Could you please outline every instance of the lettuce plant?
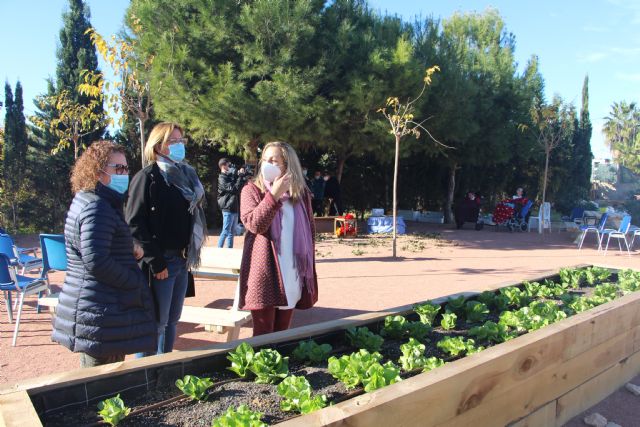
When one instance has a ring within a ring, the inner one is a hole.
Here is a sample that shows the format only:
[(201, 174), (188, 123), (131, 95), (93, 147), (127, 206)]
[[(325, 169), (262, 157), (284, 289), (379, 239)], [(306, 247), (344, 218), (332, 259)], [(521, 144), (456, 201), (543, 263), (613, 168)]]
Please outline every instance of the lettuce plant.
[(362, 380), (365, 392), (369, 392), (381, 388), (399, 381), (401, 381), (401, 377), (399, 376), (400, 370), (393, 362), (389, 361), (384, 364), (376, 363), (372, 364), (367, 370), (365, 376)]
[(598, 283), (604, 282), (611, 276), (611, 272), (607, 269), (601, 267), (593, 266), (584, 270), (583, 269), (585, 279), (587, 283), (591, 286), (593, 286)]
[(408, 336), (415, 339), (419, 341), (424, 341), (429, 333), (431, 332), (431, 326), (428, 325), (419, 321), (414, 322), (407, 322), (406, 328)]
[(526, 293), (522, 291), (516, 287), (510, 286), (512, 287), (508, 287), (500, 289), (500, 294), (507, 298), (510, 306), (520, 307), (524, 306), (528, 304), (530, 299), (526, 294)]
[(470, 354), (478, 351), (482, 349), (481, 347), (476, 349), (475, 345), (475, 341), (472, 339), (466, 339), (463, 337), (445, 337), (436, 344), (438, 348), (454, 357), (466, 353)]
[(450, 330), (455, 328), (456, 324), (457, 317), (455, 313), (445, 313), (442, 315), (441, 326), (442, 328), (446, 330)]
[(319, 345), (313, 340), (301, 341), (291, 354), (295, 360), (302, 361), (308, 360), (312, 363), (316, 364), (325, 361), (332, 350), (332, 346), (326, 343)]
[(584, 270), (578, 269), (568, 268), (560, 269), (559, 272), (560, 279), (562, 284), (567, 286), (572, 289), (578, 288), (582, 279), (584, 275)]
[(185, 395), (190, 397), (193, 400), (197, 400), (199, 401), (206, 400), (207, 396), (206, 391), (213, 386), (213, 381), (209, 378), (202, 378), (191, 375), (187, 375), (182, 379), (176, 380), (175, 384)]
[(412, 338), (410, 338), (408, 342), (399, 346), (402, 353), (398, 361), (404, 371), (411, 371), (423, 367), (426, 359), (424, 356), (425, 345)]
[(324, 408), (327, 404), (327, 399), (325, 395), (320, 395), (312, 396), (312, 389), (307, 379), (302, 376), (287, 376), (277, 387), (277, 393), (284, 398), (280, 401), (280, 407), (284, 412), (295, 411), (304, 414), (309, 413)]
[(480, 322), (484, 320), (489, 313), (488, 307), (483, 303), (476, 301), (468, 301), (465, 306), (465, 310), (466, 318), (468, 322)]
[(480, 340), (484, 340), (496, 343), (501, 343), (514, 338), (516, 334), (510, 331), (506, 325), (493, 322), (494, 321), (487, 321), (481, 326), (474, 327), (469, 330), (469, 335), (473, 336)]
[(434, 304), (430, 302), (426, 302), (426, 303), (413, 306), (414, 311), (418, 314), (422, 323), (432, 326), (435, 319), (441, 308), (440, 305)]
[(227, 358), (231, 363), (231, 367), (226, 368), (234, 372), (242, 378), (245, 378), (248, 370), (252, 362), (255, 352), (253, 348), (248, 344), (243, 342), (232, 352), (228, 352)]
[(449, 312), (455, 313), (458, 315), (462, 314), (464, 312), (465, 304), (465, 300), (466, 300), (464, 296), (460, 296), (456, 298), (452, 298), (448, 299), (447, 305), (445, 306), (445, 310)]
[(398, 315), (394, 316), (385, 316), (384, 326), (381, 332), (381, 336), (388, 337), (394, 339), (399, 339), (406, 335), (407, 331), (407, 325), (408, 323), (405, 317)]
[[(395, 364), (390, 364), (381, 365), (382, 356), (378, 352), (370, 353), (366, 349), (362, 349), (349, 355), (345, 355), (339, 358), (334, 357), (330, 357), (328, 363), (328, 369), (330, 374), (342, 382), (347, 389), (352, 389), (362, 383), (365, 387), (365, 391), (369, 391), (375, 389), (383, 380), (389, 384), (397, 381), (396, 376), (392, 375)], [(383, 368), (381, 371), (378, 366)], [(374, 369), (369, 369), (375, 367)]]
[(288, 357), (283, 357), (276, 350), (270, 349), (264, 349), (254, 355), (249, 370), (256, 375), (255, 383), (269, 383), (273, 384), (285, 378), (289, 374), (288, 363)]
[(478, 301), (484, 304), (488, 307), (493, 307), (496, 295), (494, 292), (490, 291), (484, 291), (476, 297)]
[(248, 406), (243, 404), (236, 409), (232, 407), (228, 408), (224, 414), (212, 421), (212, 427), (268, 427), (268, 425), (260, 420), (262, 419), (263, 413), (252, 411)]
[(618, 284), (621, 290), (625, 293), (633, 292), (640, 290), (640, 273), (629, 269), (625, 269), (618, 272)]
[(596, 297), (600, 297), (604, 299), (608, 302), (613, 300), (618, 297), (619, 287), (613, 284), (609, 283), (604, 283), (600, 285), (597, 285), (594, 289), (593, 295)]
[(130, 413), (131, 409), (126, 406), (119, 394), (114, 397), (105, 400), (98, 403), (98, 414), (104, 422), (112, 426), (118, 425)]
[(346, 336), (351, 345), (360, 349), (365, 349), (372, 352), (378, 351), (381, 349), (384, 339), (380, 336), (372, 332), (366, 327), (360, 327), (356, 328), (349, 328), (346, 332)]
[(444, 360), (434, 357), (430, 357), (428, 358), (424, 356), (425, 346), (411, 337), (408, 342), (400, 346), (402, 354), (397, 362), (401, 365), (402, 370), (406, 372), (422, 368), (424, 372), (434, 369), (444, 364)]

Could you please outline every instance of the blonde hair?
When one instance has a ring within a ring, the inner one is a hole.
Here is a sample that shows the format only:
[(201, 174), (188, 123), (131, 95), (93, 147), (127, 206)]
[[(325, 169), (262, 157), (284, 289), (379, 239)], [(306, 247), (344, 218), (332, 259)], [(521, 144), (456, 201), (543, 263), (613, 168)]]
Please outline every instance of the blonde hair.
[(157, 160), (157, 153), (156, 148), (159, 144), (161, 149), (164, 149), (171, 134), (175, 129), (179, 130), (182, 136), (184, 136), (184, 131), (178, 124), (170, 122), (163, 122), (154, 126), (146, 142), (144, 150), (144, 163), (147, 165)]
[(111, 141), (105, 140), (98, 140), (90, 145), (82, 154), (75, 163), (73, 167), (70, 180), (73, 194), (82, 191), (90, 191), (95, 190), (101, 172), (106, 168), (112, 154), (117, 153), (126, 154), (123, 147)]
[[(308, 190), (299, 159), (295, 151), (291, 145), (287, 143), (279, 141), (274, 141), (266, 144), (262, 151), (263, 155), (270, 147), (276, 147), (280, 149), (286, 165), (286, 173), (291, 173), (291, 178), (289, 192), (291, 200), (296, 201), (300, 200)], [(261, 191), (266, 192), (266, 187), (262, 177), (261, 170), (263, 160), (262, 157), (258, 163), (256, 176), (254, 182)]]

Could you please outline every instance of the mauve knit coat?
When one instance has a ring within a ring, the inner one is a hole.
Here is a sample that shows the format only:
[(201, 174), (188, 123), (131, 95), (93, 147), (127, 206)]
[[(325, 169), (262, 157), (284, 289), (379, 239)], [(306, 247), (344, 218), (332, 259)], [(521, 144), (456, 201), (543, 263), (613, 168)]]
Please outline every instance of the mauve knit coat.
[[(270, 234), (271, 224), (277, 212), (282, 206), (282, 202), (276, 201), (270, 192), (263, 193), (252, 181), (243, 187), (241, 194), (240, 211), (240, 218), (247, 231), (245, 236), (240, 274), (240, 292), (239, 307), (243, 310), (254, 310), (287, 305), (286, 296), (278, 264), (275, 247)], [(317, 276), (315, 268), (315, 241), (312, 246), (314, 264), (313, 294), (311, 295), (303, 289), (303, 295), (295, 308), (302, 309), (307, 309), (313, 306), (318, 300), (318, 291)], [(311, 228), (311, 235), (315, 236), (315, 228), (310, 193), (306, 191), (303, 199)]]

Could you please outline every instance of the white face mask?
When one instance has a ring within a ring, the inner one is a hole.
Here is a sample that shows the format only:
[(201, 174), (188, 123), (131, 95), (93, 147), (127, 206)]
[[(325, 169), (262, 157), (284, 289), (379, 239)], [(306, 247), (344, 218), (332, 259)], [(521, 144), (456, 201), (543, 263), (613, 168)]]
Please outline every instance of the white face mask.
[(330, 177), (329, 176), (325, 176), (323, 177), (324, 181), (328, 181)]
[(267, 182), (272, 183), (281, 175), (281, 171), (279, 167), (267, 162), (263, 162), (261, 168), (261, 172), (263, 179)]

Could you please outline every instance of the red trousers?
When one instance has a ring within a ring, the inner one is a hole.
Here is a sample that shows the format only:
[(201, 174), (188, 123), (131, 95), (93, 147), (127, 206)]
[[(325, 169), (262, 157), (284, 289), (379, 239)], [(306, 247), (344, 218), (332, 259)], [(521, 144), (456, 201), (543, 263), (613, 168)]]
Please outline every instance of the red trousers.
[(267, 307), (267, 308), (256, 310), (251, 310), (253, 322), (253, 336), (256, 336), (288, 329), (290, 326), (294, 310), (292, 309), (285, 310), (274, 307)]

